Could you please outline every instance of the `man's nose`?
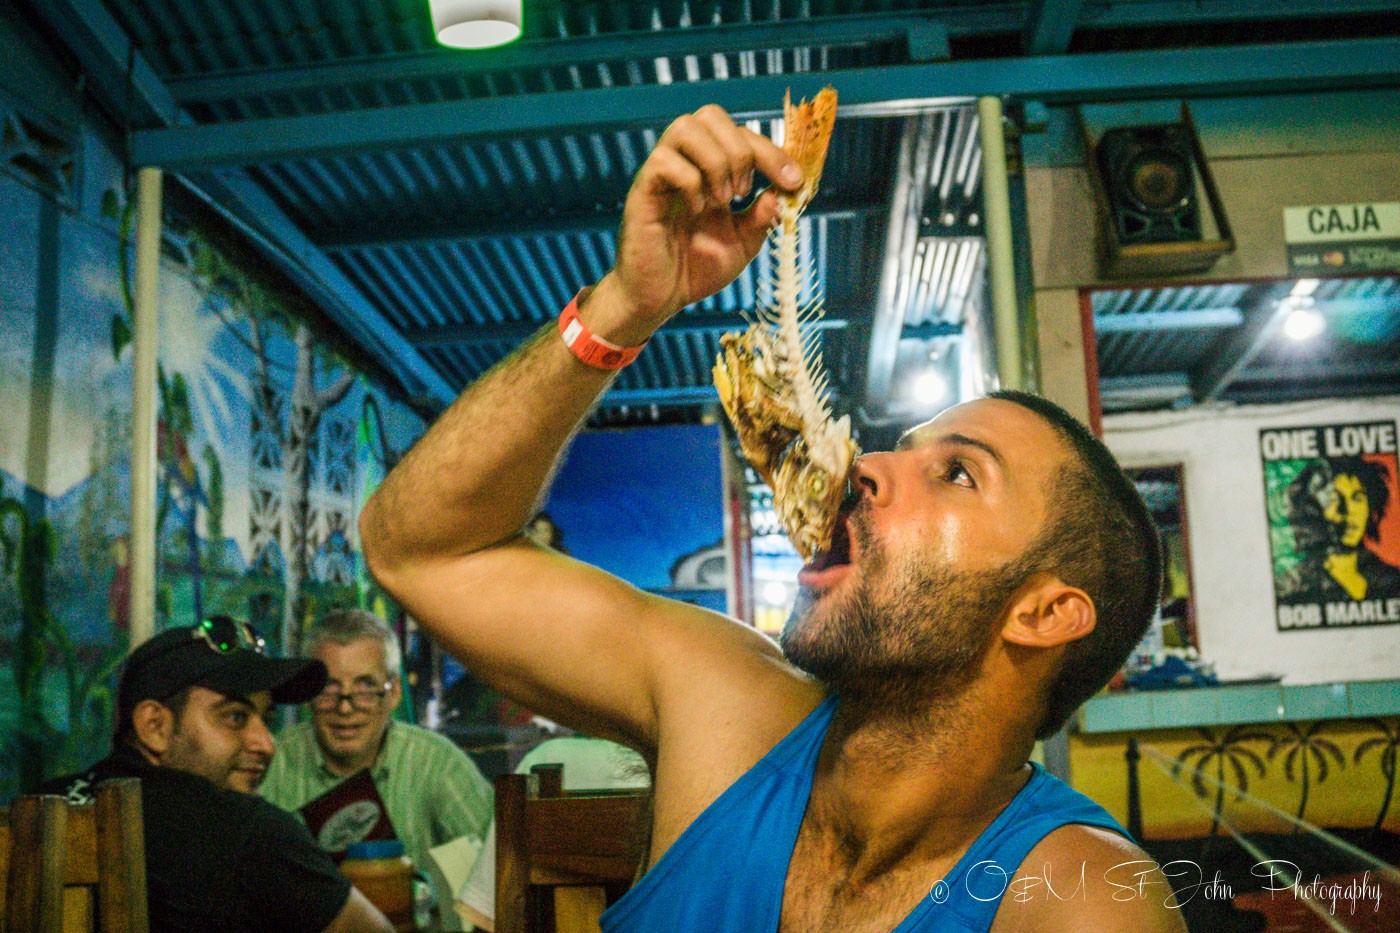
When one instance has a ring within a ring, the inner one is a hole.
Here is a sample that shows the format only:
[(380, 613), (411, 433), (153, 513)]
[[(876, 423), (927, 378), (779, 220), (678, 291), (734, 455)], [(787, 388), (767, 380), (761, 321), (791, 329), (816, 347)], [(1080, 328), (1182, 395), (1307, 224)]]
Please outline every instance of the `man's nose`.
[(275, 740), (266, 722), (260, 717), (255, 716), (245, 732), (244, 739), (247, 750), (263, 754), (270, 758), (275, 752)]
[(893, 454), (888, 452), (876, 452), (862, 455), (856, 462), (852, 474), (851, 483), (857, 496), (868, 498), (873, 506), (883, 505), (888, 502), (893, 490), (892, 460)]

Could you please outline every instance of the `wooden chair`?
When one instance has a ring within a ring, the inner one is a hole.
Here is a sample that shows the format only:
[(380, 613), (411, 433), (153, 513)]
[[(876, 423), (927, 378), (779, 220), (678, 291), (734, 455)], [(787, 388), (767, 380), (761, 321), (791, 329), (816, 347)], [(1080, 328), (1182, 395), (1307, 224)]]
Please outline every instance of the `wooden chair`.
[(8, 933), (148, 933), (149, 928), (139, 780), (128, 778), (98, 784), (93, 804), (70, 804), (64, 797), (49, 795), (22, 796), (13, 801), (0, 828), (0, 874), (6, 881), (0, 907)]
[[(596, 913), (625, 893), (637, 875), (647, 831), (646, 820), (649, 816), (649, 792), (625, 791), (563, 792), (562, 765), (538, 765), (530, 775), (506, 774), (495, 781), (497, 842), (495, 930), (499, 933), (556, 933), (555, 890), (574, 888), (602, 889), (591, 923), (596, 930)], [(558, 930), (565, 925), (561, 915)]]

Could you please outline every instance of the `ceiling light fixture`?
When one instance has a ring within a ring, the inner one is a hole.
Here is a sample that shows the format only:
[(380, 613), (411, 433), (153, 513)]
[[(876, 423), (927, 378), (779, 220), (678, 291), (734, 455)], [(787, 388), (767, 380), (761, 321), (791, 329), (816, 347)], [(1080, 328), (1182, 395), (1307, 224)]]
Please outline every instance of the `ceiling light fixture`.
[(1286, 336), (1295, 341), (1301, 342), (1309, 340), (1321, 333), (1325, 326), (1325, 321), (1321, 313), (1311, 308), (1295, 308), (1288, 313), (1284, 321), (1283, 329)]
[(921, 408), (933, 408), (946, 400), (948, 393), (948, 384), (946, 378), (938, 371), (930, 369), (924, 371), (913, 381), (912, 394), (915, 401)]
[(502, 45), (520, 38), (523, 0), (429, 0), (434, 29), (441, 44), (457, 48), (480, 49)]

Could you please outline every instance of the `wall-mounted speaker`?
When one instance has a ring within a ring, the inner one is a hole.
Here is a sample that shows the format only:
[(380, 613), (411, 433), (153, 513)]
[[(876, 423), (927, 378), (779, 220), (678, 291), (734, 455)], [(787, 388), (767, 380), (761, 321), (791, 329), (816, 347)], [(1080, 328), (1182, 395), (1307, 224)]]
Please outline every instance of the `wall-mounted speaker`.
[(1109, 204), (1110, 218), (1120, 242), (1125, 245), (1201, 240), (1201, 215), (1195, 188), (1195, 162), (1191, 137), (1185, 124), (1171, 124), (1119, 128), (1106, 131), (1098, 142), (1097, 158)]
[(1183, 103), (1177, 122), (1092, 129), (1080, 116), (1087, 151), (1092, 154), (1089, 174), (1102, 221), (1101, 274), (1109, 278), (1133, 277), (1146, 278), (1203, 272), (1236, 247), (1222, 203), (1192, 121), (1189, 106)]

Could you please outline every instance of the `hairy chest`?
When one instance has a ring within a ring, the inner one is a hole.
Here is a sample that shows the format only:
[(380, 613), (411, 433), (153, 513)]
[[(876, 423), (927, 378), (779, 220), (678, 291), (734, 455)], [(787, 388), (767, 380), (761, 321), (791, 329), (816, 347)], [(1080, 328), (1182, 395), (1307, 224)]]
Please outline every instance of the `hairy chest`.
[(959, 851), (934, 860), (907, 860), (857, 879), (850, 856), (805, 822), (794, 849), (784, 889), (780, 926), (781, 933), (803, 933), (828, 930), (855, 933), (893, 930), (930, 895), (938, 881), (955, 865)]

